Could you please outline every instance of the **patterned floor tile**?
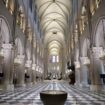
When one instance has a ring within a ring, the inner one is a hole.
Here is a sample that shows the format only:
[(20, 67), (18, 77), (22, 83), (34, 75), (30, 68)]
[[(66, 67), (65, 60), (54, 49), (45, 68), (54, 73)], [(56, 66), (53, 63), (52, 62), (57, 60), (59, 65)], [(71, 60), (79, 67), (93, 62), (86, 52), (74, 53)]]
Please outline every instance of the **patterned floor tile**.
[(5, 92), (0, 92), (0, 105), (7, 105), (5, 104), (10, 105), (43, 105), (40, 99), (40, 97), (39, 93), (43, 90), (53, 90), (51, 89), (58, 90), (63, 90), (67, 92), (68, 93), (68, 97), (66, 102), (65, 105), (105, 105), (105, 93), (99, 92), (101, 93), (93, 92), (92, 92), (87, 89), (82, 89), (74, 86), (70, 86), (70, 85), (64, 82), (52, 83), (48, 82), (50, 83), (45, 82), (47, 83), (41, 83), (31, 87), (23, 88), (18, 88), (16, 89), (12, 92), (7, 91)]

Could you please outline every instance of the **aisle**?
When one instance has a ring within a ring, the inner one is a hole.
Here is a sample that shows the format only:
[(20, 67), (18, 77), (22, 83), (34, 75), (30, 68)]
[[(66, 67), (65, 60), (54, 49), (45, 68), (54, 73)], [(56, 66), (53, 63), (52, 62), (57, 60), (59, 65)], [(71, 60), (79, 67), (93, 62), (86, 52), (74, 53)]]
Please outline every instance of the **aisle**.
[(83, 89), (78, 88), (74, 86), (70, 86), (65, 82), (43, 82), (45, 83), (41, 83), (31, 87), (24, 88), (20, 88), (13, 90), (15, 91), (9, 92), (0, 92), (0, 105), (2, 105), (4, 103), (5, 103), (4, 105), (43, 105), (41, 101), (40, 102), (40, 98), (39, 95), (40, 91), (45, 90), (54, 90), (52, 89), (59, 90), (64, 90), (68, 92), (68, 97), (66, 102), (65, 105), (105, 105), (105, 94), (103, 93), (90, 92), (89, 90)]

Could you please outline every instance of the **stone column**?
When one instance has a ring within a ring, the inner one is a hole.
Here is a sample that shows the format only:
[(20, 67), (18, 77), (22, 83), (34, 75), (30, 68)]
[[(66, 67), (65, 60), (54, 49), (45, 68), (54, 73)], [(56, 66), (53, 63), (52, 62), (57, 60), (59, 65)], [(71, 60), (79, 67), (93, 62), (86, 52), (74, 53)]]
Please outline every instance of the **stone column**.
[(38, 75), (38, 64), (36, 67), (36, 82), (38, 82), (38, 77), (37, 79)]
[(11, 67), (10, 74), (10, 85), (13, 90), (14, 86), (13, 81), (14, 69), (14, 50), (12, 48), (11, 55), (11, 64), (9, 65), (11, 65), (10, 69)]
[(88, 80), (88, 67), (86, 65), (82, 65), (81, 67), (82, 73), (82, 79), (81, 83), (82, 87), (89, 87)]
[(76, 68), (78, 69), (75, 69), (75, 84), (76, 86), (80, 86), (80, 68)]
[[(105, 74), (105, 70), (104, 61), (102, 60), (100, 60), (101, 65), (100, 63), (101, 68), (100, 66), (101, 70), (101, 74)], [(105, 84), (104, 86), (105, 83), (104, 83), (102, 78), (101, 77), (102, 86), (105, 91)]]
[(103, 89), (102, 84), (101, 77), (100, 79), (100, 74), (102, 70), (101, 64), (103, 63), (99, 61), (101, 60), (99, 59), (101, 58), (103, 53), (102, 54), (103, 50), (102, 47), (93, 47), (92, 51), (93, 49), (93, 53), (91, 55), (91, 59), (92, 63), (91, 68), (91, 79), (92, 83), (90, 89), (94, 91), (99, 91)]
[(94, 91), (97, 91), (102, 89), (101, 81), (100, 74), (101, 69), (100, 66), (99, 59), (95, 58), (93, 58), (93, 63), (92, 68), (93, 70), (91, 72), (91, 79), (92, 83), (90, 89)]
[(32, 80), (33, 84), (36, 84), (36, 64), (32, 64)]
[(11, 64), (12, 58), (11, 60), (12, 49), (11, 51), (12, 45), (10, 44), (3, 44), (2, 48), (3, 46), (4, 56), (4, 60), (3, 63), (4, 61), (3, 66), (4, 79), (3, 77), (4, 81), (3, 79), (4, 89), (9, 90), (13, 90), (14, 89), (13, 84), (10, 84), (10, 74), (12, 69), (11, 68)]
[(90, 61), (88, 57), (81, 57), (80, 60), (81, 58), (81, 63), (82, 77), (81, 86), (84, 87), (89, 87), (88, 80), (88, 75), (89, 69), (88, 71), (88, 66), (90, 63)]
[(15, 66), (15, 68), (17, 72), (17, 84), (15, 85), (22, 87), (26, 86), (25, 85), (24, 79), (25, 81), (24, 77), (25, 79), (25, 73), (24, 60), (24, 55), (19, 55), (18, 58), (19, 62), (18, 60), (19, 64)]
[(28, 68), (27, 73), (29, 76), (29, 78), (27, 80), (27, 85), (31, 86), (32, 84), (32, 69), (30, 68)]
[(38, 82), (40, 82), (40, 74), (39, 69), (40, 71), (40, 66), (36, 67), (38, 68), (37, 71), (37, 75), (39, 78), (38, 77)]
[(49, 49), (45, 48), (44, 57), (44, 78), (48, 77), (47, 76), (48, 70), (48, 50)]
[(31, 86), (32, 84), (32, 67), (31, 69), (32, 64), (31, 66), (32, 61), (31, 60), (27, 60), (25, 66), (27, 70), (27, 76), (28, 74), (29, 78), (27, 78), (27, 85)]
[(79, 61), (75, 61), (74, 65), (75, 63), (75, 84), (76, 86), (80, 86), (81, 80), (81, 75), (80, 66), (80, 62)]
[(32, 74), (33, 76), (32, 80), (33, 84), (36, 84), (36, 71), (34, 70), (32, 70)]
[[(61, 70), (62, 74), (62, 77), (64, 77), (66, 64), (65, 61), (66, 63), (65, 57), (65, 53), (66, 55), (64, 48), (61, 49), (60, 57), (59, 58), (61, 62), (60, 63)], [(61, 58), (62, 58), (62, 59), (61, 60)], [(61, 67), (61, 65), (62, 65), (62, 66)]]
[(24, 71), (25, 67), (24, 69), (24, 64), (21, 64), (18, 69), (18, 86), (20, 86), (24, 87), (25, 86), (24, 79), (25, 75)]

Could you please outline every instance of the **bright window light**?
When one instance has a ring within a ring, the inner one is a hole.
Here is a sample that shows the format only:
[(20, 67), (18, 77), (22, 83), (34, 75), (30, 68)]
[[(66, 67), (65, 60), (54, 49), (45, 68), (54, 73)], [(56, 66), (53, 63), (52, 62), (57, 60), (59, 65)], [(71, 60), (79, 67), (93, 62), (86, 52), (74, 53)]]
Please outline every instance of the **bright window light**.
[(56, 62), (56, 58), (53, 54), (52, 58), (52, 62), (55, 63)]
[(59, 62), (59, 56), (56, 56), (56, 62)]

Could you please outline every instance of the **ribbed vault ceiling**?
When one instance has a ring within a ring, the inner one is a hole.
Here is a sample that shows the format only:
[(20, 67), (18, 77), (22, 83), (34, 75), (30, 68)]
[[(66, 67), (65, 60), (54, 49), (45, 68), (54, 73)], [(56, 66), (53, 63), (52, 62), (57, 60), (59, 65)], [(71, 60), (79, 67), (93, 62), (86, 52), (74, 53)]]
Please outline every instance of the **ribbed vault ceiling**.
[(62, 46), (65, 42), (65, 37), (67, 33), (68, 26), (68, 22), (70, 14), (70, 12), (71, 8), (70, 3), (71, 5), (70, 0), (37, 0), (36, 5), (37, 3), (37, 11), (39, 16), (41, 29), (44, 34), (44, 44), (48, 47), (50, 54), (55, 54), (59, 53), (59, 51)]

